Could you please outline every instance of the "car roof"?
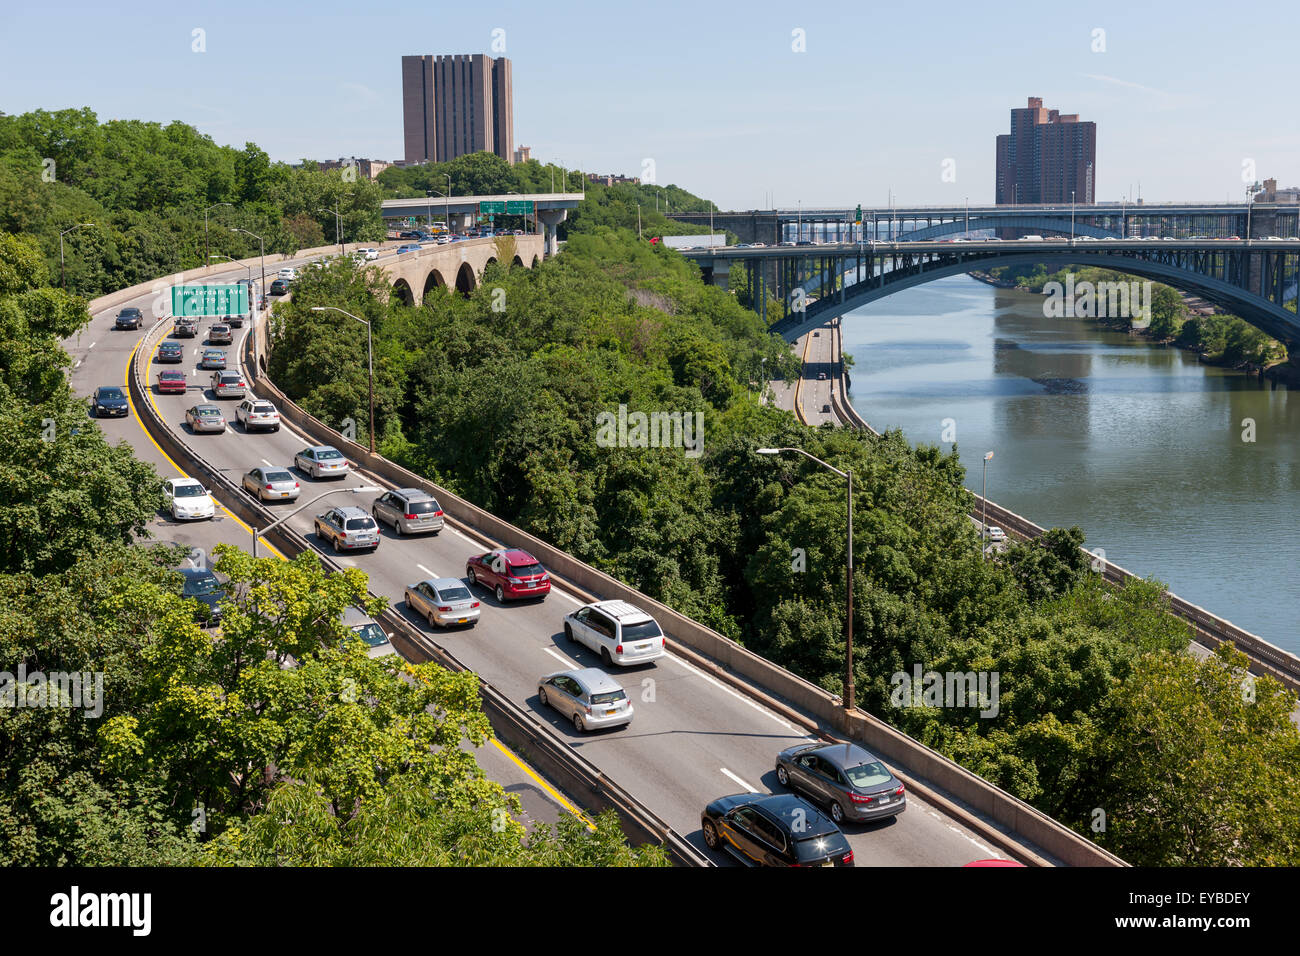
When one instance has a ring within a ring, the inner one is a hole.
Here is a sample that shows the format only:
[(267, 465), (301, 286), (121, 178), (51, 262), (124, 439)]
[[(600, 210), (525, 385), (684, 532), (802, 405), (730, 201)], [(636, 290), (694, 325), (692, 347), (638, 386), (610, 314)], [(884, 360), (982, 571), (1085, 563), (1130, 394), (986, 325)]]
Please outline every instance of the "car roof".
[(444, 578), (434, 578), (428, 579), (423, 583), (428, 583), (436, 590), (441, 590), (452, 587), (465, 587), (465, 582), (458, 578), (442, 577)]
[(507, 549), (503, 553), (507, 563), (511, 564), (536, 563), (536, 559), (529, 553), (520, 549)]
[(651, 615), (623, 600), (608, 600), (597, 602), (591, 605), (619, 621), (627, 621), (639, 618), (651, 619)]
[(868, 763), (881, 762), (875, 755), (855, 743), (832, 743), (813, 748), (807, 752), (815, 753), (820, 757), (842, 770)]
[(361, 609), (352, 605), (350, 605), (343, 610), (341, 620), (344, 625), (350, 627), (371, 623), (377, 623), (374, 619), (367, 614)]
[(775, 794), (773, 795), (758, 795), (750, 803), (761, 813), (790, 833), (793, 823), (798, 822), (802, 827), (799, 839), (824, 835), (838, 830), (834, 823), (819, 810), (808, 802), (793, 794)]
[(163, 370), (159, 372), (160, 377), (176, 377), (184, 379), (186, 376), (184, 372), (179, 370), (171, 369), (169, 370)]
[(339, 506), (331, 510), (336, 510), (342, 514), (345, 518), (349, 519), (361, 517), (371, 517), (368, 512), (357, 506), (351, 505)]
[(322, 445), (317, 446), (310, 446), (304, 451), (311, 451), (316, 452), (329, 450), (334, 452), (338, 450), (332, 446)]
[(420, 500), (427, 499), (432, 500), (433, 496), (427, 492), (416, 488), (397, 488), (392, 490), (393, 494), (398, 495), (409, 500)]
[(220, 412), (222, 410), (220, 406), (210, 403), (201, 403), (193, 407), (199, 412), (212, 411)]
[(202, 483), (196, 479), (189, 477), (176, 477), (169, 480), (176, 486), (189, 485), (195, 485), (202, 486)]

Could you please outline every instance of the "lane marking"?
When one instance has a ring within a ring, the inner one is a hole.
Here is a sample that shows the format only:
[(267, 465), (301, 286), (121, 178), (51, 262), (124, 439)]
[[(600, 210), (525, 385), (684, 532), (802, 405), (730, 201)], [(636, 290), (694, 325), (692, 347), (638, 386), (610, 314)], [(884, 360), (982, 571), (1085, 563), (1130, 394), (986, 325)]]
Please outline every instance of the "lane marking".
[(565, 665), (570, 668), (576, 668), (579, 666), (577, 662), (565, 657), (551, 647), (543, 647), (542, 649)]
[(271, 463), (271, 462), (264, 458), (260, 459), (269, 467), (275, 468), (276, 466)]
[(584, 822), (590, 830), (594, 831), (596, 827), (584, 813), (565, 798), (511, 751), (497, 740), (493, 738), (491, 742), (518, 767), (564, 808)]
[(751, 786), (742, 779), (723, 766), (721, 772), (743, 788), (747, 792), (755, 793), (759, 792), (755, 788)]
[(96, 346), (96, 342), (92, 342), (88, 347), (88, 349), (92, 349)]
[(422, 564), (417, 563), (416, 567), (423, 571), (431, 578), (436, 578), (437, 576), (434, 572), (429, 569)]
[(814, 739), (810, 735), (798, 730), (782, 718), (773, 713), (757, 702), (746, 697), (725, 684), (674, 654), (670, 653), (669, 657), (690, 671), (766, 716), (801, 738)]

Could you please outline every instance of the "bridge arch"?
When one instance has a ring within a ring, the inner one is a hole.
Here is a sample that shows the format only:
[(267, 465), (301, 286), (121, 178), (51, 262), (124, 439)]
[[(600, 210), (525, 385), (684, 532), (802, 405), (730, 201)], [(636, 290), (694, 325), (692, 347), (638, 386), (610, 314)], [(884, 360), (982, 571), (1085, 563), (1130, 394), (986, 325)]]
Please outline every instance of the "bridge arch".
[(421, 300), (437, 287), (445, 287), (447, 283), (445, 278), (439, 270), (435, 268), (430, 270), (424, 282)]
[[(1031, 233), (1057, 233), (1067, 237), (1072, 233), (1070, 220), (1041, 216), (1026, 215), (983, 219), (971, 218), (968, 226), (964, 218), (902, 233), (898, 238), (902, 241), (931, 240), (945, 236), (990, 229), (1016, 229)], [(1089, 236), (1100, 239), (1116, 239), (1121, 238), (1117, 232), (1089, 224), (1076, 221), (1072, 229), (1075, 236)]]
[(477, 285), (477, 279), (475, 271), (469, 262), (463, 262), (457, 272), (455, 283), (456, 290), (462, 294), (467, 295), (474, 291)]
[(908, 270), (891, 279), (886, 272), (884, 280), (855, 291), (860, 283), (845, 287), (843, 300), (837, 294), (812, 303), (802, 315), (789, 316), (772, 328), (790, 342), (825, 323), (829, 316), (843, 314), (895, 293), (945, 277), (1005, 266), (1033, 266), (1041, 263), (1054, 270), (1073, 265), (1098, 267), (1154, 280), (1197, 295), (1235, 315), (1286, 345), (1290, 351), (1300, 351), (1300, 321), (1295, 314), (1267, 299), (1216, 278), (1152, 259), (1075, 249), (1067, 252), (1034, 252), (1018, 249), (943, 263), (928, 263), (918, 270)]
[(518, 266), (523, 268), (524, 264), (520, 256), (517, 253), (513, 258), (512, 267)]
[(399, 299), (405, 306), (414, 306), (414, 296), (410, 287), (405, 278), (399, 278), (393, 283), (392, 290), (392, 297)]

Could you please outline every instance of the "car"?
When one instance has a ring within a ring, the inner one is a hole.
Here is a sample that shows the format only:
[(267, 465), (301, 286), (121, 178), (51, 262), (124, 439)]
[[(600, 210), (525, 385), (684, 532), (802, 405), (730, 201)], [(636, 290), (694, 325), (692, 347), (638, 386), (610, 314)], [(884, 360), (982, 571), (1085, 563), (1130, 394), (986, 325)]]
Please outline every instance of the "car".
[(159, 372), (157, 387), (159, 393), (184, 393), (188, 386), (185, 372), (174, 370)]
[(277, 432), (280, 428), (280, 415), (274, 404), (268, 401), (251, 398), (247, 398), (236, 407), (236, 420), (243, 425), (245, 431), (251, 431), (257, 428), (262, 428)]
[(541, 564), (528, 552), (518, 549), (500, 549), (467, 558), (466, 575), (471, 585), (480, 585), (494, 592), (498, 601), (503, 602), (508, 599), (545, 598), (551, 587), (549, 574)]
[(776, 776), (782, 786), (801, 791), (815, 802), (829, 807), (831, 817), (837, 824), (844, 820), (865, 821), (894, 817), (905, 810), (907, 803), (904, 784), (875, 755), (854, 743), (802, 743), (785, 749), (776, 756)]
[(91, 410), (96, 418), (105, 417), (126, 417), (129, 413), (129, 403), (124, 389), (119, 386), (101, 386), (95, 389), (90, 401)]
[(1021, 237), (1019, 241), (1044, 241), (1044, 237), (1040, 235), (1026, 235)]
[(277, 274), (277, 278), (292, 281), (298, 278), (298, 270), (292, 267), (284, 267), (279, 270)]
[(608, 600), (588, 604), (565, 616), (563, 626), (566, 638), (584, 645), (597, 652), (606, 666), (614, 664), (629, 665), (650, 662), (666, 655), (666, 639), (659, 625), (652, 616), (627, 602), (619, 600)]
[(252, 469), (242, 477), (242, 489), (262, 501), (296, 500), (300, 493), (300, 484), (290, 471), (286, 468), (272, 466), (264, 468), (260, 467)]
[(203, 350), (199, 367), (206, 369), (221, 370), (225, 370), (227, 361), (225, 350), (209, 348)]
[(583, 731), (629, 725), (634, 715), (634, 709), (624, 689), (604, 671), (592, 667), (553, 673), (539, 679), (538, 696), (541, 704), (553, 708), (573, 723), (576, 730)]
[(361, 609), (350, 605), (342, 612), (342, 624), (367, 645), (367, 657), (374, 658), (397, 654), (381, 626)]
[(437, 237), (436, 242), (437, 245), (443, 245), (447, 244), (451, 241), (448, 235), (441, 235)]
[(823, 403), (821, 410), (822, 413), (831, 413), (831, 407), (829, 403)]
[(431, 626), (474, 625), (480, 616), (480, 601), (474, 600), (470, 591), (462, 580), (451, 578), (431, 578), (405, 588), (405, 603), (413, 613), (425, 617)]
[(437, 534), (444, 527), (445, 515), (437, 500), (428, 493), (416, 488), (399, 488), (386, 493), (373, 502), (371, 512), (376, 520), (391, 526), (396, 534), (430, 532)]
[(289, 280), (278, 278), (270, 283), (269, 294), (273, 296), (282, 296), (287, 294), (290, 290), (290, 284)]
[(397, 238), (402, 240), (409, 239), (420, 239), (420, 233), (416, 231), (404, 231), (398, 233)]
[(755, 242), (750, 244), (750, 248), (765, 248), (766, 244), (762, 242)]
[(213, 573), (202, 568), (184, 567), (175, 569), (181, 573), (181, 597), (193, 598), (197, 604), (194, 610), (194, 619), (205, 627), (211, 627), (221, 623), (221, 603), (226, 597), (226, 582)]
[(422, 247), (417, 243), (410, 243), (400, 246), (397, 250), (397, 254), (399, 255), (414, 251), (419, 251)]
[(193, 406), (186, 411), (186, 422), (195, 433), (206, 432), (224, 433), (226, 426), (226, 422), (220, 408), (213, 404), (206, 403)]
[(701, 830), (706, 845), (712, 850), (730, 853), (749, 865), (804, 867), (854, 866), (854, 853), (843, 833), (825, 814), (795, 795), (745, 793), (720, 797), (707, 805), (701, 815)]
[(244, 319), (242, 315), (235, 314), (225, 317), (225, 322), (232, 328), (242, 328)]
[(308, 474), (315, 480), (327, 475), (331, 477), (345, 477), (349, 471), (350, 463), (343, 454), (331, 446), (311, 446), (297, 453), (294, 458), (294, 465), (302, 472)]
[(1006, 534), (1004, 530), (996, 526), (990, 526), (987, 532), (989, 540), (993, 542), (1002, 542), (1006, 540)]
[(210, 493), (198, 480), (186, 477), (170, 479), (163, 483), (163, 489), (168, 501), (168, 508), (174, 520), (189, 520), (212, 519), (215, 514), (215, 502)]
[(335, 551), (368, 549), (374, 552), (380, 545), (380, 536), (378, 526), (372, 516), (356, 506), (339, 506), (315, 517), (314, 525), (317, 538), (330, 541)]
[(818, 373), (818, 380), (823, 381), (827, 379), (827, 374), (823, 371)]
[(143, 316), (141, 310), (135, 307), (124, 307), (118, 314), (115, 319), (115, 328), (119, 330), (137, 330), (142, 326)]
[(173, 334), (178, 338), (192, 338), (197, 337), (198, 331), (198, 322), (196, 318), (190, 317), (177, 317), (174, 322)]
[(814, 330), (813, 333), (813, 337), (819, 337), (820, 335), (820, 330)]
[(228, 345), (233, 343), (233, 332), (231, 328), (228, 324), (221, 323), (212, 325), (209, 330), (207, 337), (207, 343), (213, 345), (220, 344), (224, 344)]
[(364, 261), (373, 261), (378, 259), (380, 254), (378, 249), (374, 248), (364, 248), (355, 251), (361, 255)]
[(235, 370), (214, 372), (211, 381), (211, 387), (214, 397), (221, 398), (242, 398), (246, 392), (246, 384), (241, 373)]
[(157, 361), (160, 363), (179, 363), (183, 361), (184, 355), (184, 346), (177, 341), (165, 340), (159, 344), (157, 352)]

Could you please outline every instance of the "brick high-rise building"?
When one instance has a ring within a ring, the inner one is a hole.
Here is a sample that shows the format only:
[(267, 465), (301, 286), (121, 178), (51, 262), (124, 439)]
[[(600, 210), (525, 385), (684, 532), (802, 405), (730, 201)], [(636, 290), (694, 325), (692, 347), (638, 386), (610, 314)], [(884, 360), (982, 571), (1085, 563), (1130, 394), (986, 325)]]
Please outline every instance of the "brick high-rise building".
[(512, 78), (510, 59), (474, 54), (438, 56), (402, 56), (402, 69), (405, 163), (444, 162), (468, 153), (488, 150), (512, 163), (514, 159)]
[(1030, 203), (1069, 203), (1072, 195), (1078, 204), (1092, 204), (1095, 200), (1096, 168), (1096, 123), (1080, 122), (1077, 114), (1060, 114), (1058, 110), (1043, 109), (1041, 97), (1029, 97), (1027, 108), (1011, 110), (1011, 132), (996, 137), (996, 169), (995, 200), (997, 204)]

